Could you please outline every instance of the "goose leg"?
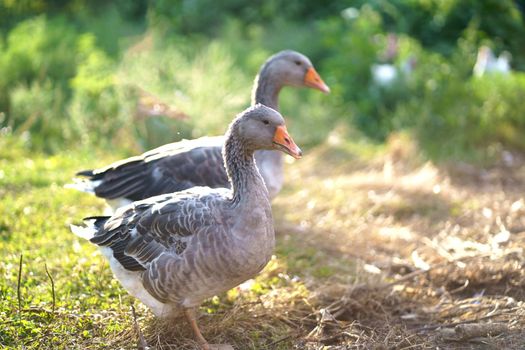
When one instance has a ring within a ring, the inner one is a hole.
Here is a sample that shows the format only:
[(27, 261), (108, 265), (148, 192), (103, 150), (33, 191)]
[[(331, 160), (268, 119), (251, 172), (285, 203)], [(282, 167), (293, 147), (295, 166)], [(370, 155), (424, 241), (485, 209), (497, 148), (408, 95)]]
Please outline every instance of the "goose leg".
[(202, 350), (210, 350), (208, 342), (205, 339), (202, 335), (196, 321), (195, 310), (192, 308), (186, 308), (185, 310), (184, 308), (184, 313), (187, 319), (191, 326), (197, 341), (199, 344)]

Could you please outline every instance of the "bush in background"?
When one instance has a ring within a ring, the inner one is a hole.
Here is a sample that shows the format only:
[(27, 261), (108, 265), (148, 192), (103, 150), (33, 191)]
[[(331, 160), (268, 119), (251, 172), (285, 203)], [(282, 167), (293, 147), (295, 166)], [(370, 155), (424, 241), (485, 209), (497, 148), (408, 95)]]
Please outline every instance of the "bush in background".
[[(3, 37), (0, 41), (0, 122), (3, 130), (21, 136), (32, 148), (54, 151), (73, 146), (115, 147), (132, 153), (182, 138), (222, 133), (232, 116), (249, 104), (252, 81), (260, 66), (269, 55), (286, 48), (298, 50), (309, 56), (332, 89), (329, 97), (307, 89), (281, 93), (281, 111), (289, 118), (290, 129), (300, 144), (311, 146), (321, 143), (336, 125), (349, 125), (376, 142), (383, 142), (390, 133), (405, 129), (412, 133), (428, 156), (440, 158), (489, 158), (503, 148), (525, 149), (525, 145), (519, 136), (525, 129), (525, 108), (520, 103), (525, 89), (522, 74), (515, 71), (503, 76), (489, 75), (474, 79), (471, 75), (478, 48), (485, 44), (499, 53), (505, 49), (513, 54), (513, 67), (519, 70), (525, 66), (525, 28), (522, 13), (514, 1), (426, 1), (345, 0), (324, 4), (314, 1), (257, 1), (249, 6), (244, 1), (234, 0), (219, 3), (211, 0), (136, 2), (117, 1), (107, 4), (99, 0), (67, 2), (44, 0), (39, 3), (0, 1)], [(372, 70), (379, 65), (388, 65), (396, 76), (387, 83), (378, 81)], [(393, 35), (397, 40), (395, 54), (389, 52)]]

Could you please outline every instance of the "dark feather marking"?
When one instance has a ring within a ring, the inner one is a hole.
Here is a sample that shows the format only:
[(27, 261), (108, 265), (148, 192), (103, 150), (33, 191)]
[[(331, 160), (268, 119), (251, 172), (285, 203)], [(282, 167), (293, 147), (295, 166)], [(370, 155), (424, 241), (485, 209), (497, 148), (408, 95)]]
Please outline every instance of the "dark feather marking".
[(113, 255), (125, 269), (132, 271), (142, 271), (146, 268), (140, 264), (137, 260), (130, 256), (126, 255), (125, 250), (128, 242), (122, 241), (115, 241), (108, 246), (108, 247), (112, 249)]

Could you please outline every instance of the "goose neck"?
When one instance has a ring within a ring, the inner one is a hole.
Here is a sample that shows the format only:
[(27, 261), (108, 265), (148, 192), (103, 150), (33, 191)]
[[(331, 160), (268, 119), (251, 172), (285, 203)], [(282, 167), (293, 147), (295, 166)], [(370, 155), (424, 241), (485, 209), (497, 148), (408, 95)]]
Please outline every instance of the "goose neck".
[(263, 180), (255, 164), (254, 155), (254, 150), (250, 149), (238, 136), (236, 124), (231, 129), (227, 137), (223, 151), (223, 155), (227, 174), (233, 191), (232, 202), (236, 204), (259, 197), (269, 197)]
[(264, 66), (261, 70), (257, 77), (255, 78), (254, 87), (252, 95), (252, 105), (259, 103), (272, 108), (278, 111), (278, 96), (282, 86), (275, 78), (271, 73), (270, 67)]

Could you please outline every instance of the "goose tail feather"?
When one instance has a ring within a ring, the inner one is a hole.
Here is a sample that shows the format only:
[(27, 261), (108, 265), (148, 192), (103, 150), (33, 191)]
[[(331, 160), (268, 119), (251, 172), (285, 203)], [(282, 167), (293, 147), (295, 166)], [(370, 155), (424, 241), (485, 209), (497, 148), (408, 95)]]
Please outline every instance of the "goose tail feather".
[(77, 236), (90, 241), (103, 226), (106, 221), (111, 217), (107, 216), (97, 216), (95, 217), (89, 217), (83, 219), (85, 226), (80, 226), (71, 224), (70, 227), (71, 231)]
[(94, 180), (96, 181), (88, 180), (84, 180), (76, 178), (74, 180), (73, 178), (73, 183), (65, 184), (64, 187), (65, 188), (75, 189), (76, 190), (87, 193), (95, 194), (95, 189), (100, 185), (101, 181), (102, 180)]

